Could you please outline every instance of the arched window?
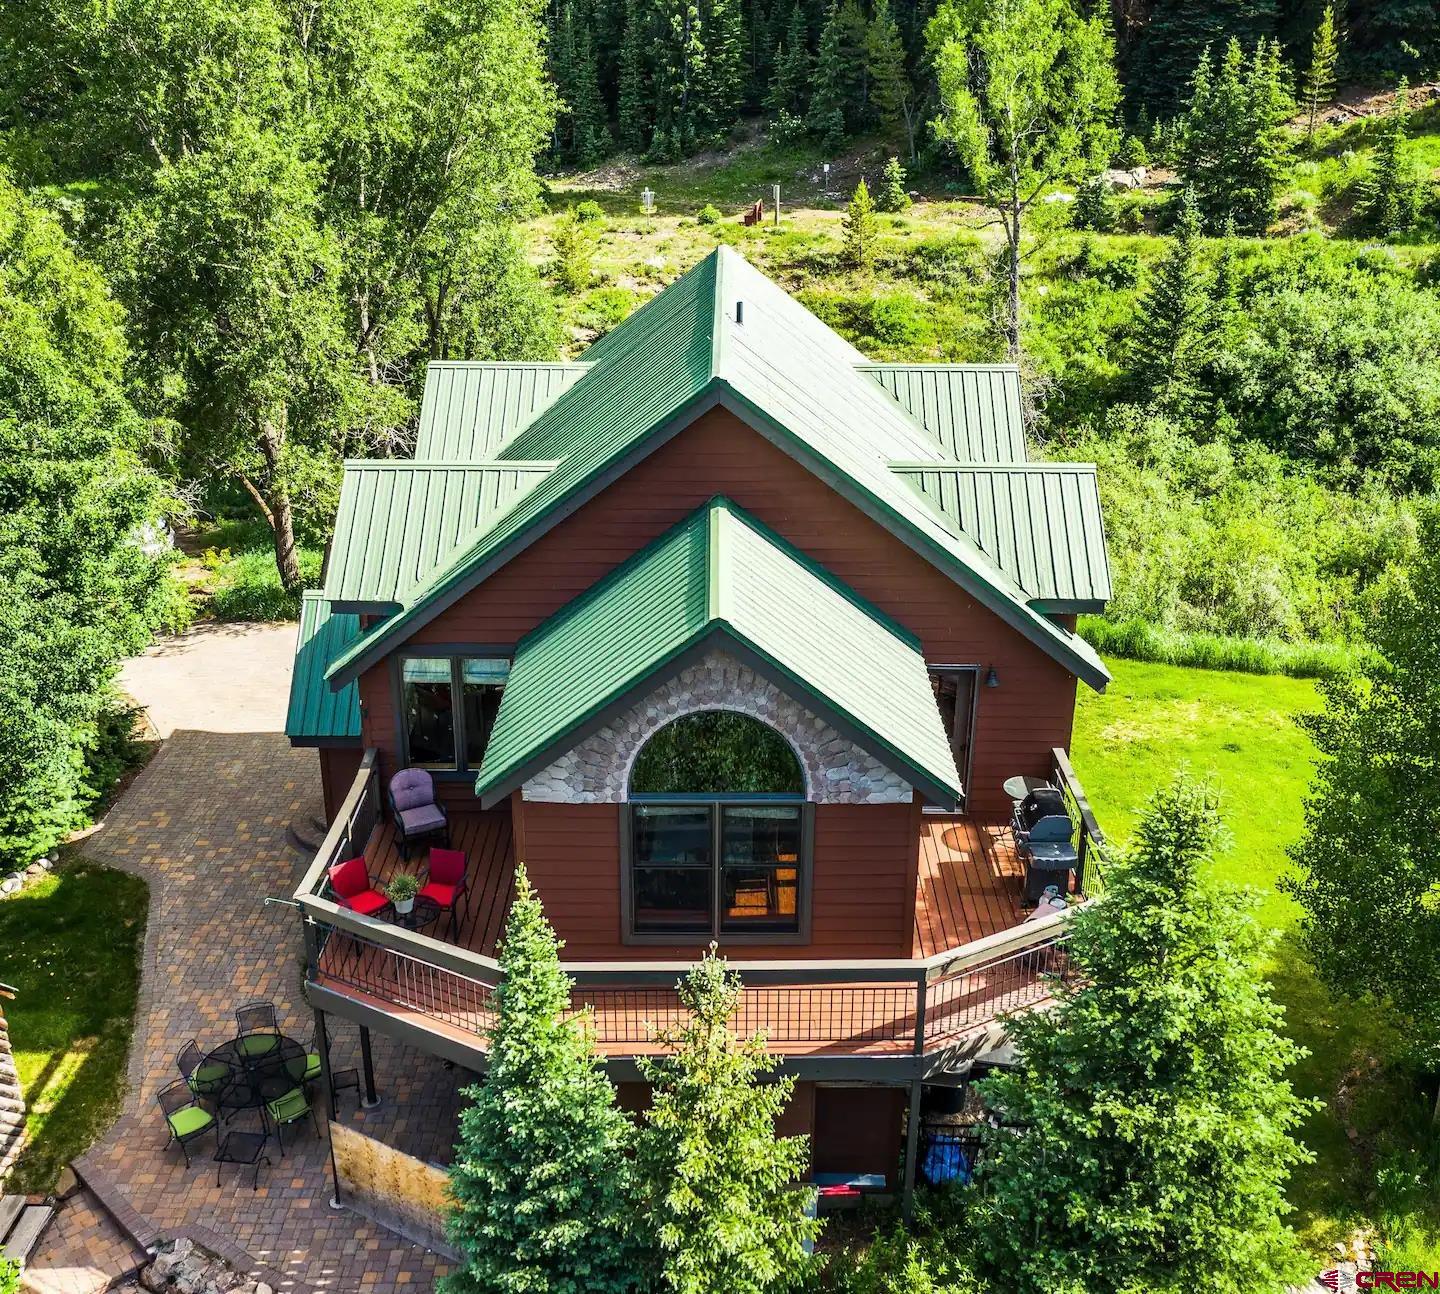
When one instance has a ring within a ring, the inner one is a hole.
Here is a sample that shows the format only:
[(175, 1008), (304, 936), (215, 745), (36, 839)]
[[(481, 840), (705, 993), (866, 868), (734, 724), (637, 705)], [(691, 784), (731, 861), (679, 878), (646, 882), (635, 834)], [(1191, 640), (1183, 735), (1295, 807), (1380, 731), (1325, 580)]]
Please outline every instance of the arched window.
[(773, 938), (798, 937), (802, 933), (810, 833), (802, 766), (784, 736), (757, 719), (730, 711), (707, 711), (679, 718), (653, 734), (634, 761), (624, 838), (627, 935), (643, 939), (680, 935)]

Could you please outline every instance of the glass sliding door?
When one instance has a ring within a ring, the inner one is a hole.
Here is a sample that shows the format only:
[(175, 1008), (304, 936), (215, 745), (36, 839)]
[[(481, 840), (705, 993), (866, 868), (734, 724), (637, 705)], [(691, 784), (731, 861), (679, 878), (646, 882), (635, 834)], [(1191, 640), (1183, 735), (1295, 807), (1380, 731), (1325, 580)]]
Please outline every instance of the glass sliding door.
[(452, 769), (456, 767), (455, 718), (453, 701), (451, 661), (447, 658), (412, 658), (404, 660), (402, 668), (404, 720), (408, 761), (411, 766), (433, 769)]

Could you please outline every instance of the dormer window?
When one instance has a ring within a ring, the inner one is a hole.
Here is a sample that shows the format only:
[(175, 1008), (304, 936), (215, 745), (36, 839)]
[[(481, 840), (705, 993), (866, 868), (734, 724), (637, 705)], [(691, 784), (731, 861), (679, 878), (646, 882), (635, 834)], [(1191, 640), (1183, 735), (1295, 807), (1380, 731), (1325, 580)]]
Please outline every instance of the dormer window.
[(639, 753), (633, 768), (623, 837), (626, 935), (649, 941), (678, 936), (772, 939), (801, 936), (804, 924), (811, 830), (802, 767), (785, 738), (759, 720), (730, 711), (708, 711), (679, 718), (653, 735)]
[(510, 663), (507, 658), (469, 657), (406, 657), (401, 663), (401, 701), (406, 765), (441, 771), (478, 771), (497, 714)]

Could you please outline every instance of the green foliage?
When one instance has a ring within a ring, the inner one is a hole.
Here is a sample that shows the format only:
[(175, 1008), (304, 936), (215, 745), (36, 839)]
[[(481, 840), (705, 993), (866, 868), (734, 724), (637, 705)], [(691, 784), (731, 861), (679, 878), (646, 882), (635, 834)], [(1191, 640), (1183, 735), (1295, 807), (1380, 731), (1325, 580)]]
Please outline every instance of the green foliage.
[(1261, 39), (1247, 63), (1238, 40), (1231, 38), (1217, 66), (1207, 48), (1196, 67), (1188, 108), (1182, 127), (1177, 164), (1184, 183), (1193, 191), (1205, 232), (1220, 233), (1228, 227), (1245, 234), (1262, 234), (1273, 220), (1288, 147), (1283, 127), (1292, 109), (1278, 43)]
[(943, 0), (926, 31), (938, 83), (940, 115), (932, 125), (941, 141), (953, 149), (976, 189), (999, 218), (1006, 237), (1007, 263), (1006, 341), (1012, 358), (1018, 354), (1020, 338), (1020, 266), (1023, 219), (1045, 188), (1064, 178), (1078, 178), (1099, 168), (1113, 151), (1115, 132), (1112, 122), (1120, 93), (1114, 70), (1114, 48), (1104, 16), (1085, 17), (1071, 0), (1024, 0), (993, 6), (977, 0)]
[(420, 882), (417, 874), (407, 871), (400, 871), (391, 876), (384, 889), (385, 896), (393, 902), (398, 903), (414, 900), (420, 889)]
[(225, 622), (252, 622), (299, 619), (300, 589), (319, 586), (322, 563), (322, 551), (305, 547), (298, 550), (301, 583), (299, 589), (287, 590), (281, 583), (272, 552), (268, 545), (253, 544), (237, 551), (226, 549), (207, 549), (201, 560), (214, 573), (209, 582), (210, 600), (206, 609), (214, 619)]
[(866, 23), (856, 0), (831, 0), (827, 18), (821, 32), (813, 73), (807, 121), (809, 129), (827, 150), (836, 150), (847, 133), (862, 124), (865, 111), (863, 81), (866, 65)]
[(501, 979), (495, 994), (496, 1023), (490, 1037), (490, 1064), (486, 1081), (467, 1090), (450, 1182), (449, 1239), (465, 1257), (459, 1267), (438, 1282), (439, 1294), (606, 1294), (637, 1289), (641, 1258), (631, 1241), (629, 1145), (633, 1127), (614, 1103), (614, 1090), (594, 1052), (588, 1018), (570, 1014), (570, 983), (559, 965), (559, 946), (521, 864), (500, 954)]
[(1157, 121), (1170, 119), (1181, 106), (1186, 86), (1205, 50), (1221, 47), (1232, 38), (1248, 48), (1276, 34), (1277, 0), (1155, 0), (1148, 10), (1148, 21), (1129, 32), (1124, 60), (1126, 86), (1132, 105), (1139, 104)]
[(1417, 173), (1414, 163), (1410, 160), (1407, 139), (1410, 115), (1408, 85), (1402, 80), (1385, 118), (1362, 185), (1358, 213), (1363, 222), (1375, 232), (1387, 236), (1402, 235), (1411, 231), (1418, 221), (1428, 184)]
[(888, 0), (876, 0), (873, 15), (865, 36), (866, 74), (870, 97), (881, 124), (890, 127), (901, 126), (905, 129), (909, 159), (913, 163), (916, 158), (915, 132), (917, 107), (914, 87), (907, 69), (905, 52), (899, 28)]
[(773, 75), (767, 91), (766, 106), (777, 118), (785, 114), (804, 120), (809, 94), (811, 64), (804, 11), (799, 0), (794, 0), (784, 35), (777, 46), (773, 63)]
[(577, 203), (573, 209), (575, 218), (582, 223), (591, 224), (603, 229), (605, 222), (605, 212), (599, 203), (591, 198)]
[(782, 734), (759, 720), (733, 711), (707, 711), (681, 717), (658, 730), (646, 743), (635, 762), (631, 775), (631, 793), (733, 794), (738, 793), (804, 794), (804, 777), (793, 750)]
[(0, 1258), (0, 1294), (19, 1294), (22, 1269), (19, 1261), (6, 1258)]
[(6, 592), (0, 600), (0, 868), (27, 865), (84, 822), (95, 793), (86, 770), (86, 750), (93, 744), (109, 699), (108, 685), (122, 657), (138, 651), (173, 605), (169, 558), (147, 556), (137, 541), (144, 528), (158, 523), (170, 502), (138, 455), (148, 431), (125, 396), (127, 354), (122, 331), (123, 316), (93, 267), (74, 252), (53, 216), (20, 193), (0, 171), (0, 584)]
[(584, 291), (590, 284), (594, 275), (593, 265), (599, 229), (594, 223), (582, 220), (574, 210), (562, 213), (555, 221), (551, 233), (551, 240), (555, 255), (551, 271), (557, 282), (566, 292), (576, 293)]
[(912, 204), (906, 186), (906, 173), (898, 158), (893, 156), (887, 162), (884, 169), (880, 188), (875, 203), (876, 209), (889, 213), (896, 213), (904, 210)]
[(1098, 175), (1084, 182), (1078, 187), (1072, 209), (1072, 222), (1077, 229), (1100, 233), (1109, 232), (1115, 228), (1117, 217), (1116, 205), (1108, 184)]
[(1307, 141), (1312, 141), (1320, 108), (1333, 99), (1336, 88), (1336, 72), (1339, 56), (1339, 45), (1333, 4), (1326, 4), (1312, 37), (1310, 60), (1302, 79), (1300, 99), (1307, 115)]
[(698, 211), (696, 219), (700, 225), (711, 226), (719, 224), (722, 220), (722, 214), (719, 209), (712, 204), (707, 204)]
[(1187, 189), (1182, 195), (1173, 241), (1166, 257), (1156, 269), (1137, 305), (1129, 359), (1129, 366), (1137, 397), (1161, 412), (1175, 417), (1192, 406), (1197, 397), (1196, 381), (1207, 352), (1211, 304), (1198, 259), (1199, 215), (1192, 193)]
[(805, 1216), (805, 1195), (792, 1184), (804, 1174), (810, 1158), (806, 1137), (776, 1138), (775, 1124), (793, 1096), (794, 1078), (765, 1081), (778, 1062), (766, 1053), (763, 1036), (737, 1040), (727, 1024), (740, 1002), (741, 982), (712, 951), (680, 983), (678, 990), (687, 1023), (658, 1037), (670, 1054), (638, 1060), (643, 1077), (653, 1086), (653, 1101), (638, 1139), (636, 1161), (649, 1251), (655, 1255), (662, 1287), (680, 1294), (765, 1294), (794, 1287), (805, 1278), (810, 1262), (803, 1245), (818, 1233), (818, 1222)]
[(1163, 1291), (1205, 1288), (1243, 1294), (1293, 1275), (1294, 1240), (1285, 1224), (1284, 1184), (1292, 1167), (1306, 1157), (1291, 1135), (1311, 1107), (1294, 1095), (1284, 1073), (1302, 1054), (1281, 1032), (1282, 1018), (1255, 966), (1266, 942), (1252, 914), (1253, 901), (1211, 880), (1212, 857), (1221, 832), (1211, 795), (1182, 776), (1148, 805), (1123, 865), (1109, 869), (1105, 901), (1076, 915), (1067, 952), (1071, 975), (1058, 985), (1055, 1009), (1021, 1015), (1009, 1022), (1021, 1066), (985, 1079), (981, 1089), (1000, 1126), (989, 1129), (973, 1225), (985, 1273), (1011, 1287), (1060, 1292), (1094, 1289)]
[(1080, 616), (1078, 632), (1094, 649), (1104, 655), (1183, 667), (1264, 675), (1284, 675), (1299, 678), (1317, 678), (1353, 670), (1365, 652), (1342, 643), (1294, 643), (1279, 639), (1182, 631), (1157, 625), (1138, 616), (1121, 620), (1094, 615)]
[(847, 264), (856, 269), (864, 271), (869, 270), (873, 265), (877, 235), (877, 228), (874, 210), (867, 185), (862, 177), (858, 183), (847, 209), (843, 223), (843, 256)]
[(981, 1294), (983, 1287), (971, 1274), (967, 1262), (953, 1253), (953, 1240), (959, 1230), (948, 1216), (939, 1227), (930, 1217), (926, 1198), (922, 1193), (918, 1203), (915, 1229), (897, 1225), (876, 1235), (870, 1244), (857, 1253), (845, 1248), (832, 1256), (826, 1270), (824, 1288), (837, 1294)]
[(126, 1065), (138, 995), (149, 893), (141, 878), (79, 859), (63, 858), (55, 871), (0, 901), (0, 946), (5, 949), (5, 980), (19, 991), (5, 1007), (22, 1092), (28, 1097), (27, 1141), (6, 1182), (7, 1192), (51, 1194), (64, 1167), (87, 1151), (119, 1115), (126, 1090)]
[(1337, 994), (1386, 1001), (1405, 1019), (1405, 1040), (1428, 1066), (1440, 1052), (1440, 1018), (1435, 1010), (1440, 977), (1440, 950), (1436, 938), (1440, 877), (1432, 844), (1429, 806), (1440, 772), (1440, 760), (1433, 734), (1440, 719), (1440, 628), (1432, 556), (1440, 539), (1440, 513), (1432, 506), (1423, 517), (1417, 557), (1388, 577), (1366, 611), (1366, 638), (1377, 654), (1355, 674), (1322, 681), (1325, 710), (1305, 723), (1322, 756), (1305, 806), (1306, 832), (1291, 854), (1302, 874), (1289, 884), (1304, 910), (1305, 947), (1323, 978)]

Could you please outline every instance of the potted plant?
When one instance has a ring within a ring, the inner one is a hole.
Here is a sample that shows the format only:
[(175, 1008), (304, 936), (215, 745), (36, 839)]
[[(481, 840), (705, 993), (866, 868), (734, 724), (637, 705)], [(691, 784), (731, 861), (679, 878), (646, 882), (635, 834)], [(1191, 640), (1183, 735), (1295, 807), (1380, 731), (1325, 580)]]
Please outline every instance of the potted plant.
[(400, 872), (390, 879), (385, 888), (385, 895), (391, 902), (397, 915), (405, 915), (412, 911), (415, 898), (420, 888), (419, 878), (414, 874), (409, 872)]

